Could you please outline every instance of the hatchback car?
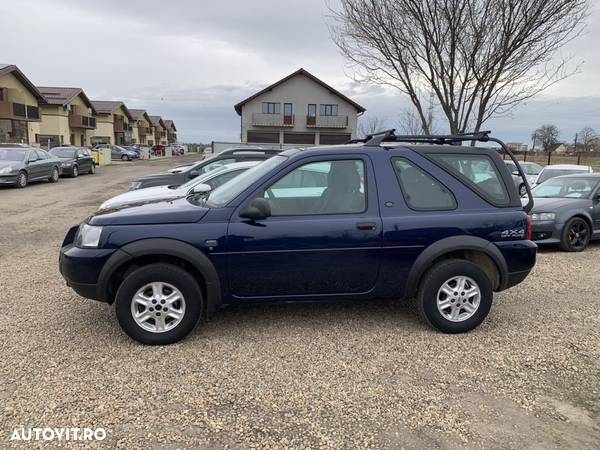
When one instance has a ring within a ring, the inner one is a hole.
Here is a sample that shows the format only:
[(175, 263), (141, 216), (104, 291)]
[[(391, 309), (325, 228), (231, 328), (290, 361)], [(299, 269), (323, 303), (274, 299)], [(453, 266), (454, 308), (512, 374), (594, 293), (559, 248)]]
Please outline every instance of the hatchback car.
[(533, 240), (541, 244), (558, 244), (563, 251), (578, 252), (585, 250), (591, 240), (600, 239), (600, 174), (590, 173), (559, 176), (548, 180), (532, 189), (534, 204), (531, 214), (533, 225)]
[(43, 150), (24, 146), (16, 146), (14, 147), (4, 146), (0, 148), (0, 185), (5, 185), (23, 188), (27, 186), (29, 182), (41, 180), (47, 180), (50, 182), (57, 182), (61, 173), (61, 160)]
[(450, 333), (466, 332), (476, 327), (488, 316), (494, 294), (522, 282), (535, 264), (537, 245), (529, 240), (530, 222), (521, 202), (506, 165), (495, 150), (453, 145), (466, 140), (491, 141), (487, 133), (441, 137), (415, 137), (408, 141), (431, 145), (413, 145), (389, 132), (359, 144), (288, 150), (250, 169), (206, 195), (98, 213), (68, 231), (61, 248), (60, 270), (68, 285), (83, 296), (116, 305), (116, 315), (123, 330), (134, 339), (147, 344), (169, 344), (184, 338), (194, 327), (201, 316), (209, 316), (223, 305), (279, 301), (329, 301), (334, 299), (417, 298), (418, 309), (425, 320), (439, 330)]

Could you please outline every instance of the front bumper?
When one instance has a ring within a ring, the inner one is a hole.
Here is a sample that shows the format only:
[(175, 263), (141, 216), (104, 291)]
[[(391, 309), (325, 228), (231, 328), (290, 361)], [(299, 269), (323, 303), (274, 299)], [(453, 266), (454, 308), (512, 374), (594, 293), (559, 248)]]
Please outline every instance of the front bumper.
[(61, 166), (60, 171), (61, 169), (61, 175), (73, 175), (73, 167), (75, 166), (71, 166), (65, 167)]
[(532, 226), (532, 240), (539, 244), (556, 244), (560, 243), (563, 224), (556, 223), (555, 221), (541, 221), (537, 222), (534, 222)]
[(4, 175), (0, 175), (0, 185), (15, 185), (17, 181), (18, 172), (14, 174)]

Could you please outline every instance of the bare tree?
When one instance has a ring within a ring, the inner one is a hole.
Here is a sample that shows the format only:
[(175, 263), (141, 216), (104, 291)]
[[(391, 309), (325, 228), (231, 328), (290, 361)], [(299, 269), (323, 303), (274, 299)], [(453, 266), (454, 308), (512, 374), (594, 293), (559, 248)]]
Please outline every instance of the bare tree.
[(538, 144), (542, 146), (543, 151), (549, 153), (554, 150), (556, 146), (559, 142), (560, 132), (558, 128), (554, 125), (543, 125), (534, 131), (532, 135), (532, 139)]
[(402, 133), (407, 135), (411, 135), (430, 134), (430, 131), (424, 129), (423, 124), (417, 113), (411, 108), (404, 108), (401, 113), (399, 119), (398, 126)]
[(433, 92), (452, 132), (478, 131), (489, 118), (507, 114), (515, 107), (559, 81), (578, 71), (579, 65), (568, 64), (572, 58), (556, 58), (557, 52), (582, 32), (590, 8), (587, 0), (339, 0), (339, 7), (330, 7), (331, 14), (330, 31), (333, 40), (355, 69), (355, 80), (393, 86), (408, 96), (426, 132), (430, 132), (425, 102), (428, 92)]
[(582, 144), (584, 152), (589, 152), (598, 137), (598, 135), (593, 128), (589, 126), (585, 126), (578, 134), (578, 141)]
[(375, 133), (385, 130), (385, 120), (380, 117), (372, 115), (366, 115), (359, 118), (358, 129), (358, 136), (362, 138)]

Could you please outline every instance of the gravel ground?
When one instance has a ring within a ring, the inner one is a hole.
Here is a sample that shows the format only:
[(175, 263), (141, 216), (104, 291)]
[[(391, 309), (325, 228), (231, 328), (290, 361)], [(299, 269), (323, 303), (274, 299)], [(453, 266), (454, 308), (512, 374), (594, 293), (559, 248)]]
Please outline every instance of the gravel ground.
[(66, 287), (57, 270), (59, 246), (68, 227), (93, 212), (102, 201), (126, 189), (132, 177), (176, 165), (167, 161), (139, 161), (100, 168), (98, 175), (61, 180), (56, 186), (41, 182), (22, 190), (0, 189), (0, 282), (4, 314), (0, 316), (0, 448), (27, 445), (8, 441), (15, 427), (105, 427), (109, 437), (93, 446), (116, 448), (538, 448), (600, 448), (600, 243), (581, 254), (568, 254), (543, 248), (533, 274), (522, 285), (499, 295), (485, 324), (471, 334), (455, 336), (439, 334), (420, 322), (411, 303), (379, 302), (247, 306), (224, 309), (180, 344), (164, 348), (145, 347), (132, 342), (120, 331), (112, 307), (80, 298)]

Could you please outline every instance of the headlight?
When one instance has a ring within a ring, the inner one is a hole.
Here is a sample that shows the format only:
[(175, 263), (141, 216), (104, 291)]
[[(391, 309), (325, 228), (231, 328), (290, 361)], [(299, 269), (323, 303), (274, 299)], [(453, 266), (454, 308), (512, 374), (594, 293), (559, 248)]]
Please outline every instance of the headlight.
[(556, 218), (556, 214), (554, 213), (532, 213), (531, 217), (533, 221), (554, 221)]
[(139, 188), (142, 184), (142, 183), (138, 181), (133, 181), (130, 186), (130, 190), (135, 190)]
[(93, 226), (86, 224), (81, 224), (75, 238), (75, 246), (82, 248), (98, 248), (102, 231), (102, 227), (97, 226)]
[(0, 168), (0, 174), (7, 174), (11, 173), (16, 170), (11, 166), (6, 166), (8, 167)]
[(61, 165), (61, 167), (68, 167), (72, 166), (73, 163), (71, 162), (62, 162)]

